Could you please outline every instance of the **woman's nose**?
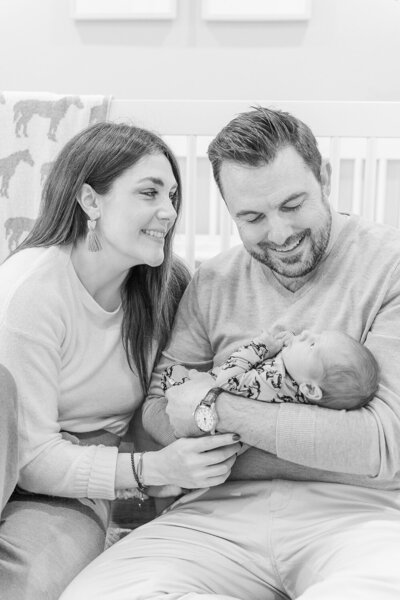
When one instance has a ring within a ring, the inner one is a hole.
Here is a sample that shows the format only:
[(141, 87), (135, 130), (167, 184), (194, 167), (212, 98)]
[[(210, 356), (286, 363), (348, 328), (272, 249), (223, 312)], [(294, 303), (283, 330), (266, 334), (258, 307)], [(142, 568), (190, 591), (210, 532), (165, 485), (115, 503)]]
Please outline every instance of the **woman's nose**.
[(159, 220), (166, 221), (173, 223), (176, 219), (177, 215), (177, 213), (170, 199), (168, 199), (168, 201), (163, 203), (158, 212), (158, 216)]

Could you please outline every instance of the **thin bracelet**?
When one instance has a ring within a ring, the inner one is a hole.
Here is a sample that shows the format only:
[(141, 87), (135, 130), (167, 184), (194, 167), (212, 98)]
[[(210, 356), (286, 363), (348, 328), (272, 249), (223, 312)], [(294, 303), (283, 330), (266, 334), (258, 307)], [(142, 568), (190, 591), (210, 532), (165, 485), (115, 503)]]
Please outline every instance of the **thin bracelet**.
[[(133, 474), (139, 490), (143, 496), (146, 492), (146, 489), (144, 485), (143, 485), (141, 481), (142, 467), (143, 452), (139, 454), (139, 458), (138, 469), (136, 469), (135, 460), (135, 456), (134, 447), (131, 452), (131, 465)], [(139, 475), (140, 472), (140, 477)]]

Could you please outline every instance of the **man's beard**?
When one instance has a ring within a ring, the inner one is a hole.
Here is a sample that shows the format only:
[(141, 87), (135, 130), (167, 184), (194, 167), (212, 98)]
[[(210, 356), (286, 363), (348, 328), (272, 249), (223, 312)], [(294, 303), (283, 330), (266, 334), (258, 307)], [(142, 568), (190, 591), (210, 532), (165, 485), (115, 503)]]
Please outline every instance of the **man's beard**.
[(301, 239), (301, 247), (304, 240), (307, 244), (308, 237), (309, 247), (305, 258), (300, 259), (295, 252), (290, 256), (285, 256), (284, 252), (279, 259), (273, 249), (275, 245), (262, 242), (258, 244), (258, 249), (248, 249), (249, 253), (257, 260), (268, 267), (274, 272), (282, 276), (290, 278), (296, 278), (304, 276), (314, 270), (322, 258), (324, 254), (329, 241), (332, 217), (328, 205), (326, 205), (327, 209), (325, 215), (327, 218), (323, 226), (317, 231), (312, 233), (311, 229), (305, 229), (300, 233), (289, 237), (281, 248), (292, 246)]

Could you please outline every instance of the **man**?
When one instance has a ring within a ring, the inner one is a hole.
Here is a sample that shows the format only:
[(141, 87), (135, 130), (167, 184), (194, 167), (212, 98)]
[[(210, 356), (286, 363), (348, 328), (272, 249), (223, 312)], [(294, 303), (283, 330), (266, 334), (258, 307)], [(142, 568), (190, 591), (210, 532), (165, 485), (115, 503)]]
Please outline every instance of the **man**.
[[(228, 483), (182, 497), (162, 516), (131, 534), (99, 559), (77, 580), (66, 600), (76, 597), (104, 599), (217, 599), (265, 600), (295, 598), (306, 600), (396, 600), (400, 593), (400, 368), (400, 231), (368, 223), (357, 217), (339, 214), (329, 208), (330, 166), (321, 157), (310, 129), (287, 113), (260, 108), (234, 118), (218, 135), (208, 148), (215, 178), (244, 243), (201, 265), (182, 300), (168, 348), (156, 370), (144, 411), (144, 424), (158, 441), (167, 444), (176, 437), (201, 435), (205, 432), (237, 432), (252, 448), (238, 456)], [(262, 403), (214, 390), (212, 377), (200, 372), (222, 363), (236, 347), (263, 330), (321, 330), (329, 328), (343, 331), (369, 346), (380, 367), (380, 386), (376, 397), (364, 408), (352, 411), (336, 411), (311, 405)], [(161, 372), (171, 363), (183, 363), (192, 370), (189, 381), (167, 391), (168, 405), (159, 385)]]

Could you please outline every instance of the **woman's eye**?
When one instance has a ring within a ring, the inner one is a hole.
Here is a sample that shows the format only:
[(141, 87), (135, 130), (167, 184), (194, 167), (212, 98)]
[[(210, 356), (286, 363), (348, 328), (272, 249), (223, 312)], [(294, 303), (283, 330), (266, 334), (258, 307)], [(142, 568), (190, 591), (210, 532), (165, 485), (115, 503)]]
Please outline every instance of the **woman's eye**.
[(141, 191), (141, 194), (146, 196), (150, 198), (154, 198), (157, 194), (159, 192), (155, 189), (148, 189), (150, 190), (145, 190)]

